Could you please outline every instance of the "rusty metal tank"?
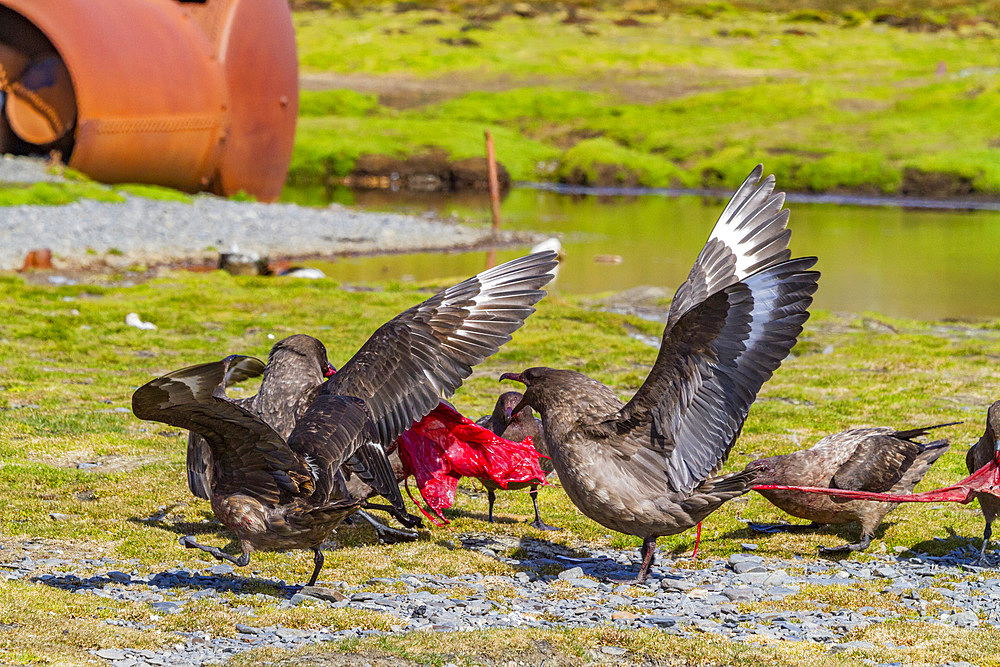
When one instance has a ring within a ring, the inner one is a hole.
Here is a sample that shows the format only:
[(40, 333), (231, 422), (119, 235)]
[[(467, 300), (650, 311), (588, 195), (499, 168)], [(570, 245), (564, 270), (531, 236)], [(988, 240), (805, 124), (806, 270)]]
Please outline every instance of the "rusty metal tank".
[(210, 0), (183, 2), (176, 0), (0, 0), (0, 152), (47, 154), (56, 149), (69, 165), (100, 181), (153, 183), (190, 191), (209, 191), (225, 195), (244, 191), (266, 202), (277, 199), (291, 158), (298, 104), (297, 58), (288, 0)]

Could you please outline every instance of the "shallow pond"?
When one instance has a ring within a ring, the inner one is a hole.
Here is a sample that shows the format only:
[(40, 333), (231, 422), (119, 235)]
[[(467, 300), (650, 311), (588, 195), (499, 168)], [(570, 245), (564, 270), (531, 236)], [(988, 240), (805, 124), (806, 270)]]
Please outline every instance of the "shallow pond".
[[(955, 211), (789, 202), (792, 256), (817, 255), (822, 276), (816, 307), (837, 311), (859, 312), (872, 311), (892, 316), (926, 319), (979, 319), (1000, 317), (1000, 211)], [(639, 285), (656, 285), (672, 291), (685, 277), (726, 201), (698, 196), (592, 196), (560, 194), (518, 186), (503, 200), (502, 212), (504, 229), (536, 231), (560, 237), (566, 254), (556, 285), (563, 292), (590, 294), (628, 289)], [(390, 280), (420, 280), (476, 273), (484, 267), (486, 252), (436, 253), (344, 259), (316, 264), (332, 278), (341, 281)], [(339, 200), (368, 208), (419, 213), (432, 210), (444, 219), (450, 216), (487, 223), (490, 217), (488, 199), (482, 196), (426, 197), (388, 193), (340, 193)], [(318, 204), (318, 194), (300, 191), (286, 194), (287, 199)], [(523, 249), (498, 251), (500, 262), (523, 253)]]

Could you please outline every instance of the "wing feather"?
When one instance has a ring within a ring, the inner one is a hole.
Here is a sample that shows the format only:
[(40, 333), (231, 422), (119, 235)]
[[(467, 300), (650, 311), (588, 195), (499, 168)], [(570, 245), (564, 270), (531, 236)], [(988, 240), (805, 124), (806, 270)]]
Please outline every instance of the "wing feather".
[(660, 352), (648, 377), (631, 401), (599, 426), (607, 435), (616, 434), (620, 454), (649, 469), (649, 474), (666, 474), (672, 489), (686, 494), (721, 467), (738, 435), (758, 391), (790, 351), (807, 317), (819, 274), (810, 270), (816, 258), (800, 258), (773, 265), (712, 295), (665, 330)]
[(668, 316), (667, 328), (673, 326), (681, 316), (713, 294), (775, 263), (789, 259), (788, 243), (790, 235), (787, 225), (789, 213), (782, 209), (785, 193), (773, 193), (775, 182), (774, 175), (762, 179), (763, 165), (757, 165), (734, 195), (722, 213), (684, 283), (677, 289)]
[(211, 450), (214, 471), (213, 492), (225, 493), (241, 491), (267, 502), (278, 502), (285, 494), (308, 495), (315, 486), (307, 463), (288, 447), (281, 437), (258, 417), (239, 405), (217, 395), (220, 389), (224, 389), (226, 376), (233, 362), (242, 363), (247, 358), (234, 355), (223, 360), (184, 368), (153, 380), (136, 390), (132, 402), (134, 415), (142, 419), (162, 422), (200, 434), (207, 442)]
[(441, 398), (450, 396), (471, 373), (471, 368), (496, 352), (524, 322), (545, 293), (541, 288), (552, 279), (557, 260), (554, 252), (542, 252), (516, 259), (483, 272), (443, 291), (402, 313), (379, 328), (350, 361), (326, 383), (325, 392), (364, 398), (373, 418), (380, 443), (387, 450), (398, 436), (437, 405)]

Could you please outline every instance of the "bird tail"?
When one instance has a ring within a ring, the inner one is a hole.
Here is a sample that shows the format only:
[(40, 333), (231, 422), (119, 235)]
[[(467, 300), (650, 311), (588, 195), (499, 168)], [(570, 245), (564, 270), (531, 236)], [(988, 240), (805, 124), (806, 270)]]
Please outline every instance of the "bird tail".
[(332, 531), (343, 519), (357, 511), (361, 506), (363, 501), (359, 499), (349, 498), (333, 500), (324, 504), (306, 508), (295, 514), (289, 516), (289, 522), (294, 523), (300, 523), (306, 526), (310, 526), (320, 523), (329, 524)]
[(948, 440), (937, 440), (924, 445), (921, 451), (899, 481), (888, 491), (892, 493), (910, 493), (920, 481), (933, 464), (937, 460), (949, 450), (950, 444)]
[(740, 496), (751, 490), (757, 479), (760, 469), (753, 462), (742, 471), (705, 480), (685, 499), (680, 503), (682, 507), (690, 517), (693, 525), (700, 522), (727, 501)]
[(961, 421), (955, 422), (945, 423), (928, 426), (920, 427), (902, 431), (897, 431), (891, 434), (893, 437), (906, 440), (910, 440), (914, 438), (926, 435), (929, 431), (949, 426), (961, 424)]

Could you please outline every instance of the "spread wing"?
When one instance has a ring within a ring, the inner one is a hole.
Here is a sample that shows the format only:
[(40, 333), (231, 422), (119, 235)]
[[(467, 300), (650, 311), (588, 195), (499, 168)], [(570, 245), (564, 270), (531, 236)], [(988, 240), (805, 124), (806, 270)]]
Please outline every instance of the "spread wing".
[(277, 433), (255, 415), (221, 396), (228, 369), (241, 357), (233, 356), (220, 361), (188, 367), (155, 379), (136, 390), (132, 401), (134, 414), (141, 419), (158, 421), (195, 432), (204, 437), (210, 447), (215, 471), (212, 490), (218, 493), (245, 492), (265, 502), (278, 503), (287, 493), (294, 496), (311, 494), (314, 486), (311, 471), (305, 461), (289, 448)]
[(382, 446), (387, 449), (397, 437), (436, 406), (443, 397), (450, 396), (471, 373), (471, 368), (496, 352), (534, 311), (533, 306), (546, 294), (540, 288), (550, 281), (557, 263), (555, 252), (543, 252), (512, 260), (446, 289), (420, 304), (402, 313), (378, 329), (350, 361), (325, 384), (324, 392), (363, 398), (374, 420)]
[(673, 490), (685, 494), (717, 471), (726, 458), (761, 387), (790, 351), (806, 320), (819, 274), (808, 270), (816, 263), (816, 258), (800, 258), (773, 265), (715, 294), (682, 316), (673, 327), (665, 330), (660, 351), (649, 376), (629, 403), (606, 421), (592, 427), (593, 434), (614, 443), (621, 455), (634, 461), (652, 475), (666, 475)]
[[(190, 432), (188, 437), (187, 456), (187, 477), (190, 490), (195, 496), (208, 500), (211, 494), (212, 460), (210, 448), (204, 438), (195, 432)], [(263, 374), (266, 365), (261, 361), (253, 357), (232, 354), (221, 362), (227, 364), (222, 383), (213, 390), (213, 395), (219, 398), (226, 398), (225, 389), (229, 386)]]
[(229, 362), (223, 382), (219, 388), (224, 394), (225, 388), (244, 381), (251, 378), (260, 376), (264, 373), (265, 365), (262, 361), (256, 358), (242, 355), (232, 355), (223, 360)]
[(758, 165), (739, 188), (719, 218), (709, 238), (695, 262), (686, 280), (678, 289), (671, 304), (667, 325), (668, 330), (686, 312), (712, 294), (766, 267), (790, 257), (788, 246), (791, 231), (786, 228), (789, 212), (782, 209), (785, 193), (772, 193), (775, 183), (773, 174), (760, 181), (763, 171), (762, 165)]

